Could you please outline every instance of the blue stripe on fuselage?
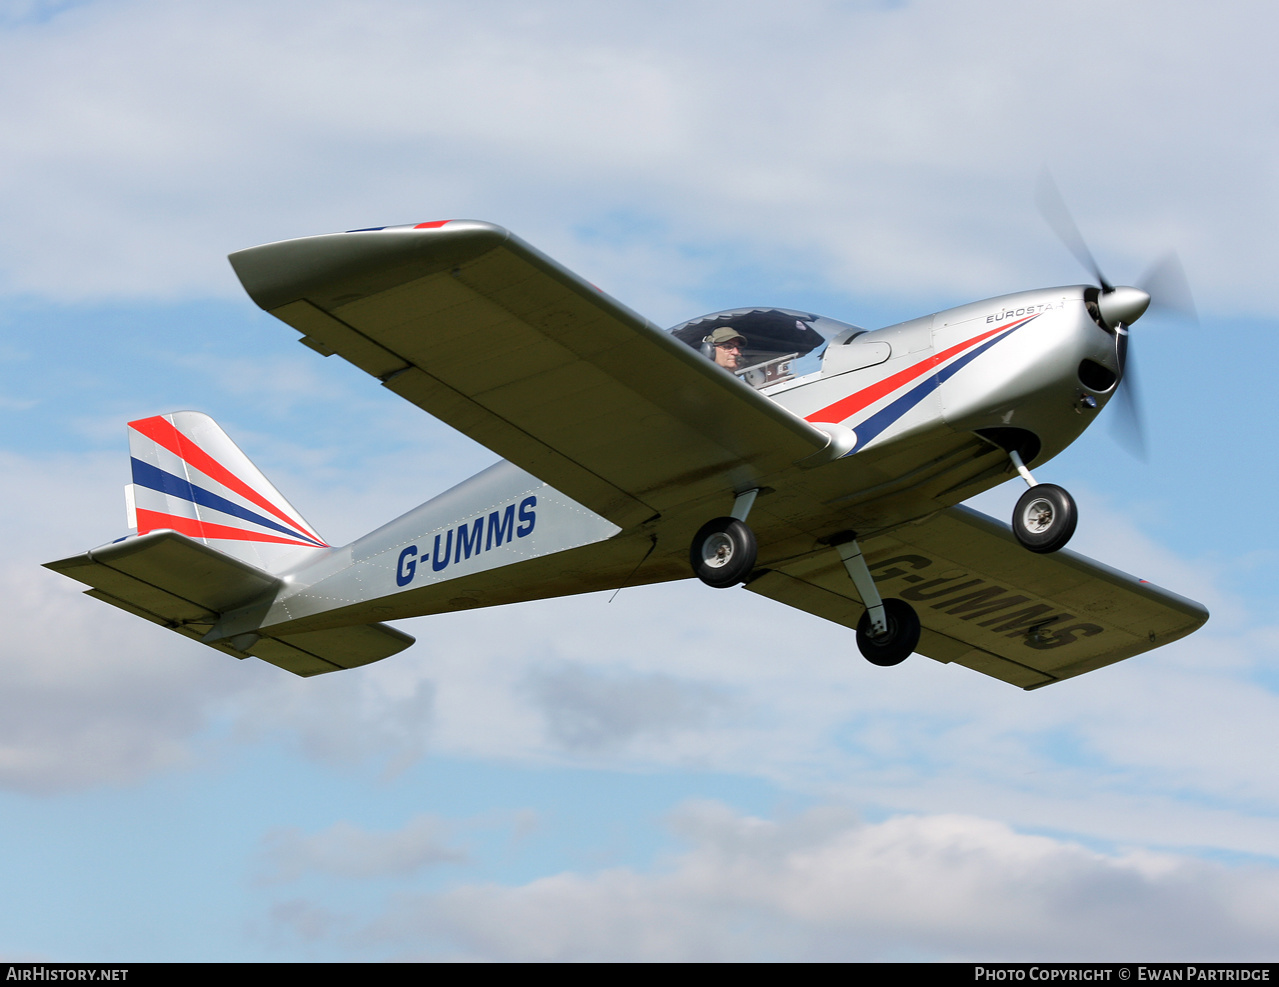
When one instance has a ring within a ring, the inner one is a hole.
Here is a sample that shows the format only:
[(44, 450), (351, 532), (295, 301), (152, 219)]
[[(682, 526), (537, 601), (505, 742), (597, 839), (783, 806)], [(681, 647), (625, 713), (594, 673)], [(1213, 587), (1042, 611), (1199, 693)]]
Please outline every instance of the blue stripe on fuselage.
[[(856, 448), (845, 455), (854, 455), (885, 430), (965, 366), (991, 347), (1016, 332), (1022, 326), (1015, 326), (1008, 332), (987, 341), (925, 379), (885, 407), (854, 427), (858, 440)], [(1029, 323), (1029, 318), (1022, 325)]]

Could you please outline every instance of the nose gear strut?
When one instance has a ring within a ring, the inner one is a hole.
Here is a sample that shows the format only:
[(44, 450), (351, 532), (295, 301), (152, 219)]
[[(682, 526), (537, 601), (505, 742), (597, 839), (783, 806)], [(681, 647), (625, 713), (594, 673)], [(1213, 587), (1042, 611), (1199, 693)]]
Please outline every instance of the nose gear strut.
[(1013, 532), (1019, 542), (1030, 551), (1042, 554), (1052, 553), (1064, 547), (1074, 533), (1077, 522), (1077, 510), (1074, 500), (1068, 492), (1055, 484), (1039, 484), (1027, 468), (1016, 450), (1009, 450), (1008, 455), (1017, 471), (1030, 487), (1019, 499), (1013, 512), (1012, 525)]

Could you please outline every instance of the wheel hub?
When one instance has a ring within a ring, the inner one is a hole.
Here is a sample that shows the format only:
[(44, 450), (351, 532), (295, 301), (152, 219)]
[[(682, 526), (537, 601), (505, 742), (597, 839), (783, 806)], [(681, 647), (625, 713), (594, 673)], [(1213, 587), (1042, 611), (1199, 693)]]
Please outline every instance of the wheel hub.
[(1044, 498), (1039, 498), (1032, 501), (1026, 508), (1023, 516), (1025, 527), (1029, 530), (1041, 534), (1052, 526), (1054, 518), (1054, 509), (1052, 503)]
[(721, 568), (730, 562), (733, 554), (733, 544), (731, 539), (726, 533), (715, 533), (704, 540), (702, 548), (702, 556), (705, 565), (711, 568)]

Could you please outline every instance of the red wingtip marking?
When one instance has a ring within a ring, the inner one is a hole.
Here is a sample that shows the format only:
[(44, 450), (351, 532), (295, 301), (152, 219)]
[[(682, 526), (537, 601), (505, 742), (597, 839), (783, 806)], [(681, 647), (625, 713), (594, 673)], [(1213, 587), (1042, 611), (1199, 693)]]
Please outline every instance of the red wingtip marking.
[(442, 227), (453, 220), (443, 220), (441, 221), (435, 221), (419, 223), (414, 226), (414, 229), (429, 229)]

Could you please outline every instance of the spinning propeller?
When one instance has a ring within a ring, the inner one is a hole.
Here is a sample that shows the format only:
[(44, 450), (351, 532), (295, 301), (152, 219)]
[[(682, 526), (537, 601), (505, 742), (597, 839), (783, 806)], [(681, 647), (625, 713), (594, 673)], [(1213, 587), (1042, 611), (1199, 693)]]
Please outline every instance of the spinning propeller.
[(1063, 243), (1096, 280), (1100, 290), (1096, 304), (1102, 319), (1116, 334), (1120, 379), (1115, 395), (1117, 406), (1112, 422), (1117, 439), (1133, 454), (1145, 460), (1146, 446), (1138, 393), (1136, 363), (1128, 328), (1149, 309), (1185, 318), (1196, 324), (1198, 319), (1187, 278), (1175, 253), (1169, 253), (1153, 265), (1142, 278), (1139, 287), (1113, 285), (1105, 277), (1077, 227), (1050, 173), (1044, 171), (1040, 178), (1036, 199), (1042, 215)]

